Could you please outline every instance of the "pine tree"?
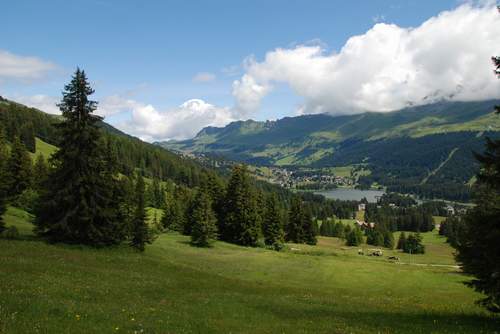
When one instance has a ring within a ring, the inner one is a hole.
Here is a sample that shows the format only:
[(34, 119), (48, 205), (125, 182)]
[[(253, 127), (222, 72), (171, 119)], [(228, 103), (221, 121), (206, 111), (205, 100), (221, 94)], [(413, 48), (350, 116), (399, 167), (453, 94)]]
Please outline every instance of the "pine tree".
[(25, 145), (26, 149), (30, 152), (35, 153), (36, 149), (35, 131), (34, 130), (33, 124), (30, 122), (23, 125), (20, 130), (20, 138), (21, 142)]
[(406, 236), (405, 232), (401, 232), (400, 234), (396, 248), (399, 249), (403, 250), (405, 245), (406, 239), (407, 239)]
[(17, 197), (25, 190), (31, 186), (32, 182), (32, 161), (26, 148), (21, 142), (17, 136), (13, 143), (9, 159), (7, 161), (7, 180), (8, 184), (7, 187), (9, 195), (13, 198)]
[(49, 173), (48, 166), (43, 155), (42, 154), (38, 154), (33, 168), (33, 183), (35, 190), (40, 191), (44, 188)]
[(254, 246), (258, 240), (259, 218), (257, 211), (254, 193), (248, 175), (247, 171), (245, 166), (239, 165), (234, 167), (232, 173), (227, 189), (225, 199), (225, 207), (223, 223), (221, 225), (221, 238), (226, 241), (247, 246)]
[(35, 220), (36, 232), (52, 241), (57, 241), (86, 244), (96, 246), (102, 246), (120, 243), (124, 239), (123, 224), (119, 219), (119, 207), (115, 198), (116, 184), (115, 180), (109, 171), (105, 157), (105, 144), (102, 139), (98, 123), (103, 119), (93, 114), (96, 109), (97, 103), (89, 99), (90, 95), (94, 93), (88, 82), (84, 72), (78, 68), (70, 83), (65, 86), (62, 101), (59, 105), (64, 120), (56, 125), (60, 133), (59, 150), (52, 155), (51, 164), (54, 168), (49, 177), (50, 187), (43, 192)]
[[(467, 284), (487, 296), (479, 302), (490, 311), (500, 313), (500, 254), (498, 245), (500, 233), (500, 140), (494, 140), (487, 138), (486, 151), (482, 154), (476, 154), (476, 158), (481, 164), (474, 200), (476, 207), (469, 209), (460, 230), (457, 240), (457, 259), (462, 266), (463, 270), (475, 278)], [(500, 57), (493, 57), (496, 73), (500, 78)], [(500, 114), (500, 106), (496, 106), (496, 111)]]
[(356, 246), (360, 245), (363, 241), (363, 236), (362, 232), (359, 227), (356, 227), (352, 229), (346, 234), (346, 245), (349, 246)]
[(286, 226), (286, 232), (285, 236), (286, 240), (296, 243), (302, 243), (304, 239), (303, 220), (303, 207), (301, 201), (299, 197), (293, 197), (291, 205), (288, 215), (288, 222)]
[(6, 163), (8, 156), (8, 152), (5, 138), (3, 128), (0, 123), (0, 235), (5, 229), (5, 223), (3, 219), (3, 215), (5, 214), (6, 210), (6, 205), (8, 193), (7, 194), (8, 178), (6, 168)]
[(425, 252), (425, 247), (422, 243), (422, 237), (419, 232), (415, 234), (411, 233), (407, 238), (404, 244), (403, 248), (403, 252), (413, 254), (424, 254)]
[(200, 247), (208, 247), (217, 237), (217, 230), (216, 219), (209, 196), (203, 191), (199, 191), (194, 201), (193, 210), (190, 218), (192, 219), (191, 244)]
[(262, 228), (265, 241), (265, 244), (272, 247), (273, 249), (278, 250), (283, 249), (284, 235), (282, 221), (279, 210), (277, 197), (273, 194), (267, 198), (266, 202)]
[(303, 242), (304, 242), (311, 245), (315, 245), (317, 242), (317, 234), (318, 230), (316, 221), (313, 220), (311, 212), (309, 208), (305, 208), (302, 218), (302, 222), (304, 234), (304, 238)]
[(134, 217), (132, 223), (132, 237), (130, 242), (131, 246), (140, 251), (144, 251), (146, 243), (151, 243), (150, 235), (147, 223), (147, 217), (145, 207), (145, 186), (143, 177), (139, 176), (136, 184), (135, 193), (136, 211), (135, 209)]
[(392, 232), (388, 230), (385, 230), (383, 234), (384, 238), (384, 242), (383, 243), (384, 247), (391, 249), (395, 248), (394, 247), (394, 237)]

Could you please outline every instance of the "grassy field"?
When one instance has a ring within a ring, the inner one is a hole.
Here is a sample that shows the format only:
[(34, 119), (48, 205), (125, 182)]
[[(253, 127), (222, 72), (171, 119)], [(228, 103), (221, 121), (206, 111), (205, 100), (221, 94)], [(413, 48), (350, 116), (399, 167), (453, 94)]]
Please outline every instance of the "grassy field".
[[(9, 333), (303, 333), (493, 333), (500, 328), (500, 319), (490, 315), (473, 303), (480, 296), (463, 285), (465, 278), (453, 265), (451, 250), (434, 231), (423, 235), (429, 253), (408, 259), (399, 254), (403, 264), (393, 263), (386, 259), (357, 255), (357, 248), (344, 247), (341, 240), (334, 238), (320, 238), (317, 246), (291, 245), (289, 250), (279, 253), (259, 248), (246, 248), (218, 242), (210, 250), (190, 247), (188, 237), (175, 234), (164, 234), (141, 255), (125, 246), (101, 250), (78, 246), (50, 245), (31, 237), (30, 215), (11, 207), (5, 217), (8, 225), (16, 225), (22, 234), (23, 240), (0, 240), (0, 333)], [(450, 264), (434, 268), (433, 263)]]

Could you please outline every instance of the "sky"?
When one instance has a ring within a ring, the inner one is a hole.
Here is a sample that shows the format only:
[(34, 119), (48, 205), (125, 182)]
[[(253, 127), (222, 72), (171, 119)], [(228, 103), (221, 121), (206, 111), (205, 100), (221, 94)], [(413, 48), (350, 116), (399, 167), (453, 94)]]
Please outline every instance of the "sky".
[(493, 1), (421, 0), (367, 0), (363, 1), (301, 0), (125, 1), (98, 0), (80, 1), (35, 1), (15, 0), (2, 4), (2, 28), (0, 32), (0, 95), (50, 113), (59, 113), (55, 105), (60, 99), (62, 90), (77, 66), (85, 70), (96, 92), (93, 98), (99, 102), (98, 113), (117, 128), (148, 141), (191, 138), (205, 126), (223, 126), (232, 121), (249, 119), (264, 120), (314, 113), (350, 114), (368, 111), (383, 112), (443, 100), (475, 100), (500, 98), (500, 81), (495, 78), (489, 57), (500, 54), (500, 16)]

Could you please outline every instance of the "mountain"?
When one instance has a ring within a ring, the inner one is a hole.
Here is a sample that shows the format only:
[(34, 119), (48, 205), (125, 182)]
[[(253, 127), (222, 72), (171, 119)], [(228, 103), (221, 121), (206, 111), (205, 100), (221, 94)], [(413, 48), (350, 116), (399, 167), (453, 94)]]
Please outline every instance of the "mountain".
[[(104, 131), (104, 136), (110, 144), (116, 156), (120, 172), (130, 174), (137, 169), (141, 169), (145, 176), (170, 181), (190, 187), (194, 187), (200, 185), (200, 179), (214, 172), (201, 166), (195, 161), (178, 156), (178, 155), (129, 135), (102, 121), (100, 125)], [(55, 125), (62, 120), (60, 116), (52, 115), (0, 97), (0, 126), (4, 129), (7, 141), (12, 141), (15, 136), (20, 136), (22, 140), (26, 136), (36, 137), (49, 144), (57, 146), (59, 140)], [(35, 142), (34, 137), (30, 141)]]
[(258, 165), (285, 166), (294, 168), (298, 166), (316, 167), (361, 165), (370, 172), (359, 180), (363, 186), (378, 184), (387, 186), (390, 190), (415, 193), (427, 197), (435, 197), (466, 200), (468, 196), (470, 184), (478, 168), (471, 151), (483, 150), (485, 136), (498, 136), (500, 132), (500, 116), (494, 114), (493, 106), (500, 103), (498, 100), (474, 102), (441, 102), (384, 113), (367, 112), (355, 115), (332, 116), (324, 114), (288, 117), (275, 121), (259, 122), (250, 120), (234, 122), (222, 128), (208, 127), (200, 131), (194, 139), (157, 143), (163, 147), (184, 152), (222, 155), (228, 158)]

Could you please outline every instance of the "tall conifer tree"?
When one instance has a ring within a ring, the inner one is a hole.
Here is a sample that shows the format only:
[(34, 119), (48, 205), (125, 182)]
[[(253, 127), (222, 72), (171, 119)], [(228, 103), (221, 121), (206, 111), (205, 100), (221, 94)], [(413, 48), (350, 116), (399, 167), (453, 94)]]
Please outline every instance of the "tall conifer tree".
[(273, 194), (266, 199), (262, 228), (265, 241), (265, 244), (272, 247), (277, 250), (280, 250), (283, 246), (284, 238), (284, 234), (282, 222), (278, 205), (277, 195)]
[(8, 188), (8, 192), (11, 197), (15, 197), (21, 194), (26, 189), (30, 187), (32, 183), (32, 160), (26, 148), (17, 136), (12, 145), (9, 159), (7, 160)]
[(145, 206), (145, 186), (143, 177), (139, 176), (136, 184), (135, 193), (135, 202), (136, 208), (132, 222), (132, 233), (131, 246), (135, 248), (140, 251), (144, 251), (146, 243), (151, 243), (151, 239), (147, 223), (147, 218)]
[(190, 216), (191, 221), (191, 243), (196, 246), (203, 247), (207, 247), (217, 238), (217, 230), (216, 219), (209, 196), (204, 191), (199, 190), (193, 204), (192, 212)]
[[(478, 176), (474, 201), (476, 206), (468, 210), (464, 220), (464, 225), (460, 224), (460, 231), (456, 242), (457, 246), (457, 259), (461, 264), (464, 271), (475, 278), (467, 284), (487, 296), (479, 302), (492, 312), (500, 313), (500, 250), (499, 246), (500, 238), (500, 140), (493, 140), (487, 137), (486, 150), (483, 154), (477, 154), (476, 158), (481, 164), (481, 170)], [(493, 57), (495, 72), (500, 79), (500, 57)], [(500, 106), (496, 106), (496, 111), (500, 114)]]
[(254, 193), (245, 166), (239, 165), (234, 167), (232, 173), (228, 186), (225, 198), (225, 210), (221, 233), (222, 240), (242, 245), (253, 246), (256, 244), (258, 238), (259, 218), (257, 211)]
[(3, 216), (6, 210), (7, 194), (7, 185), (8, 187), (7, 181), (8, 179), (6, 171), (6, 162), (8, 158), (8, 152), (3, 128), (0, 124), (0, 234), (5, 230), (5, 223), (3, 219)]
[(70, 82), (65, 87), (62, 100), (59, 107), (62, 112), (63, 121), (57, 125), (60, 135), (59, 149), (53, 156), (51, 162), (54, 168), (49, 177), (50, 186), (42, 195), (35, 222), (37, 233), (53, 241), (59, 241), (71, 243), (79, 243), (97, 246), (116, 244), (122, 241), (124, 237), (116, 201), (114, 201), (115, 181), (108, 168), (104, 152), (105, 143), (101, 139), (101, 131), (98, 124), (102, 118), (93, 114), (98, 104), (89, 98), (94, 92), (88, 82), (84, 71), (77, 69)]

